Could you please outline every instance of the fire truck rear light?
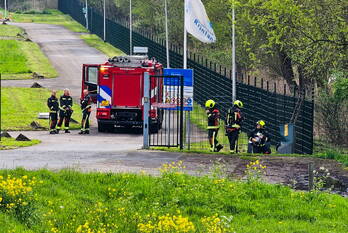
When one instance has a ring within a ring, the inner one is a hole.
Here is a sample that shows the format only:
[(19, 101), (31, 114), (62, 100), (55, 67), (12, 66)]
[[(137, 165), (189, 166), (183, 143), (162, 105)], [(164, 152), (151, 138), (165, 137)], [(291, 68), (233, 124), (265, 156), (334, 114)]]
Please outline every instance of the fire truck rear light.
[(109, 118), (110, 114), (109, 111), (105, 110), (107, 111), (103, 110), (98, 110), (97, 113), (97, 117), (102, 118)]
[(100, 71), (101, 73), (105, 73), (108, 72), (109, 66), (100, 66)]

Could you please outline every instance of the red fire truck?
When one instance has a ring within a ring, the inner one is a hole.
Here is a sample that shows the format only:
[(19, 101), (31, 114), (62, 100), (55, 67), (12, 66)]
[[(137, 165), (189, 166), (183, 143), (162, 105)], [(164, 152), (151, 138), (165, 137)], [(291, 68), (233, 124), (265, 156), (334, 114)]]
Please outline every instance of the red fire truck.
[[(143, 103), (144, 73), (147, 72), (151, 75), (156, 75), (158, 76), (163, 74), (163, 66), (154, 59), (150, 59), (146, 56), (118, 56), (109, 59), (105, 64), (84, 64), (82, 72), (82, 88), (81, 97), (83, 97), (83, 89), (89, 89), (93, 100), (97, 105), (96, 112), (96, 116), (98, 123), (98, 131), (101, 132), (112, 130), (117, 127), (121, 127), (130, 128), (143, 126)], [(150, 84), (151, 93), (150, 98), (151, 103), (154, 104), (162, 102), (162, 98), (163, 80), (155, 77), (151, 77)], [(150, 119), (150, 132), (156, 132), (161, 128), (163, 115), (160, 109), (152, 108), (149, 113)]]

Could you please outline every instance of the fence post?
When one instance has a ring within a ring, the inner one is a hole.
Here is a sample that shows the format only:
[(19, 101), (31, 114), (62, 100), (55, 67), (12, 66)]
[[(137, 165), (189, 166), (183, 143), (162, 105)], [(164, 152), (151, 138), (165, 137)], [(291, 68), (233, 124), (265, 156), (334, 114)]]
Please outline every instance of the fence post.
[(314, 167), (312, 162), (311, 161), (308, 165), (308, 191), (311, 191), (313, 188), (314, 180), (314, 176), (313, 172), (314, 168), (312, 167)]
[(184, 149), (183, 148), (184, 130), (184, 125), (183, 127), (184, 121), (184, 115), (183, 117), (184, 111), (184, 92), (184, 76), (181, 76), (180, 79), (180, 150)]
[(150, 101), (149, 91), (150, 89), (150, 79), (149, 74), (150, 73), (146, 72), (144, 74), (144, 93), (143, 102), (144, 106), (143, 110), (144, 112), (143, 131), (143, 149), (148, 149), (149, 147), (149, 119)]

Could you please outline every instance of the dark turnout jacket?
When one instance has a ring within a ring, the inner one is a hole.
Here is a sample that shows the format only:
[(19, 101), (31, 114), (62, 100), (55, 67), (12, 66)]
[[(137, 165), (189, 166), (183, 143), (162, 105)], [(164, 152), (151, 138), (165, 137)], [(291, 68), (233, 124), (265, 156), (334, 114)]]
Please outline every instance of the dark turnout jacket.
[(59, 110), (59, 106), (58, 99), (54, 96), (52, 94), (52, 96), (48, 98), (47, 103), (47, 105), (51, 112), (57, 112)]
[(60, 109), (64, 111), (66, 111), (68, 109), (72, 109), (73, 101), (72, 102), (72, 97), (70, 96), (62, 95), (60, 98)]

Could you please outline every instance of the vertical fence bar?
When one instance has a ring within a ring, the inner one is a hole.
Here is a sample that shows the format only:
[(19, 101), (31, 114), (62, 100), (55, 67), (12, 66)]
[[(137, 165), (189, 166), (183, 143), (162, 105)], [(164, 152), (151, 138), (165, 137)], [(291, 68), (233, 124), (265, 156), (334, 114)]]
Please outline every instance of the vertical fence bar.
[(184, 111), (184, 78), (182, 75), (180, 78), (180, 150), (184, 149), (183, 148), (184, 130), (184, 115), (183, 117)]

